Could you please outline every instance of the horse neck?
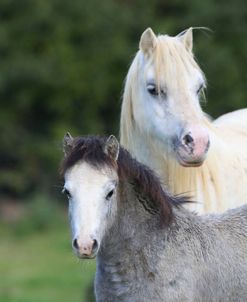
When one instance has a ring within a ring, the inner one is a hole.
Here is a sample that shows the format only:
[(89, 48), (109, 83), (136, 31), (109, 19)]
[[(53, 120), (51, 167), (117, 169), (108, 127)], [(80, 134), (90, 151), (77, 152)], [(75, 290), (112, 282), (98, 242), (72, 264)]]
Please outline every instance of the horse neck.
[(122, 144), (140, 161), (153, 169), (159, 176), (163, 183), (165, 183), (169, 191), (173, 194), (179, 194), (184, 193), (190, 195), (193, 200), (200, 202), (196, 208), (192, 203), (192, 209), (201, 212), (210, 212), (217, 211), (221, 207), (220, 203), (225, 190), (219, 186), (220, 182), (220, 168), (219, 166), (221, 161), (219, 144), (220, 138), (219, 134), (215, 131), (214, 126), (205, 116), (204, 123), (211, 134), (212, 142), (206, 160), (201, 167), (186, 168), (179, 165), (172, 150), (166, 149), (158, 142), (149, 136), (146, 135), (137, 128), (133, 128), (128, 138), (124, 136), (121, 136)]
[[(163, 147), (157, 142), (153, 143), (153, 138), (146, 134), (141, 131), (136, 126), (132, 124), (130, 131), (129, 130), (127, 136), (122, 129), (120, 137), (122, 145), (131, 153), (133, 157), (137, 158), (140, 162), (146, 165), (154, 170), (161, 178), (162, 182), (166, 183), (168, 179), (167, 178), (166, 170), (166, 166), (168, 162), (167, 158), (166, 153), (161, 154), (160, 149)], [(127, 128), (126, 124), (124, 128)]]

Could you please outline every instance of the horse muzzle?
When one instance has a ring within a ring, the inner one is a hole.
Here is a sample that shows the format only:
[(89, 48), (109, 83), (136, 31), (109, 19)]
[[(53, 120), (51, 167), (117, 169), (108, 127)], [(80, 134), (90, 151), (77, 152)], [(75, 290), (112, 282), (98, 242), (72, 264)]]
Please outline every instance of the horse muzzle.
[(192, 126), (185, 131), (184, 131), (180, 137), (175, 144), (175, 150), (177, 158), (179, 164), (185, 167), (197, 167), (201, 165), (206, 158), (207, 153), (210, 145), (210, 141), (208, 133), (204, 127), (198, 126)]

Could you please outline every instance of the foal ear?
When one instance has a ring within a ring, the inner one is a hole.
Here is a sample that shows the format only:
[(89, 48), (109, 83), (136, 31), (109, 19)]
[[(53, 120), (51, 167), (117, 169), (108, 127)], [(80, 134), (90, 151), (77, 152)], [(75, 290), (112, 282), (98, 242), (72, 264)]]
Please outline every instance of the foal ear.
[(140, 39), (139, 46), (140, 50), (142, 50), (144, 54), (150, 54), (155, 47), (156, 45), (156, 39), (157, 39), (154, 33), (151, 28), (147, 28), (143, 33)]
[(118, 159), (119, 151), (120, 146), (118, 141), (114, 135), (110, 135), (107, 140), (104, 147), (104, 152), (111, 158), (115, 161)]
[(190, 28), (180, 33), (178, 36), (180, 40), (184, 45), (186, 49), (190, 52), (192, 52), (193, 44), (193, 29), (191, 26)]
[(73, 144), (73, 140), (74, 140), (70, 133), (68, 132), (67, 132), (64, 137), (63, 140), (63, 150), (66, 157), (70, 152), (72, 148)]

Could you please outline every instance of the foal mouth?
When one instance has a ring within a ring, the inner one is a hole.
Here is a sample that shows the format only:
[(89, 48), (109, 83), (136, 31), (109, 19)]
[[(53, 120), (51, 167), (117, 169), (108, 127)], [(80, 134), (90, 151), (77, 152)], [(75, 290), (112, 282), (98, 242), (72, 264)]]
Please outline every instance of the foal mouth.
[(97, 255), (97, 252), (90, 255), (82, 254), (78, 252), (75, 252), (76, 256), (80, 259), (82, 260), (85, 259), (83, 260), (87, 259), (90, 260), (91, 259), (95, 259)]
[(97, 258), (96, 257), (96, 255), (89, 256), (81, 255), (77, 255), (78, 258), (82, 260), (87, 260), (85, 259), (90, 260)]

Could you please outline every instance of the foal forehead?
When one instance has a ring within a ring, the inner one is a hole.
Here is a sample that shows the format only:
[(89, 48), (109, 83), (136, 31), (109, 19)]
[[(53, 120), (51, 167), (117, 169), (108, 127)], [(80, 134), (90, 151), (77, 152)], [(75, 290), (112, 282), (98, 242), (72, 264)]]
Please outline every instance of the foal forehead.
[(65, 183), (66, 185), (71, 187), (72, 186), (86, 184), (100, 184), (105, 183), (111, 179), (117, 177), (116, 171), (107, 166), (95, 167), (86, 162), (79, 162), (65, 172)]

